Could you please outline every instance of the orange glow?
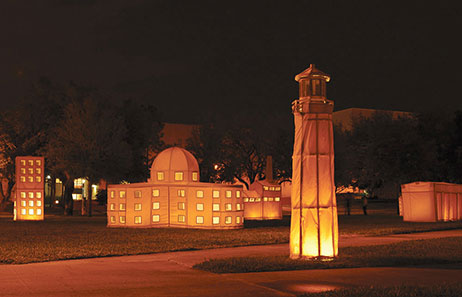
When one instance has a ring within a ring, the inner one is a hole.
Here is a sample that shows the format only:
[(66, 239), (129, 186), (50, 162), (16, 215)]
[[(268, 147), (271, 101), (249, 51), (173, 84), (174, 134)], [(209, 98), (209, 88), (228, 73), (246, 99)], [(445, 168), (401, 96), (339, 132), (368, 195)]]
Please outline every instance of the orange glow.
[(306, 284), (295, 284), (290, 286), (289, 288), (294, 291), (300, 292), (317, 293), (335, 290), (340, 288), (342, 287), (326, 284), (317, 284), (310, 283)]
[(193, 155), (184, 149), (176, 147), (171, 147), (158, 154), (151, 167), (151, 178), (145, 183), (137, 183), (113, 185), (108, 185), (108, 193), (107, 216), (108, 227), (161, 228), (169, 227), (182, 228), (219, 229), (236, 229), (243, 228), (244, 214), (241, 193), (243, 189), (241, 185), (230, 185), (199, 182), (199, 167), (197, 161)]
[[(293, 106), (295, 125), (291, 203), (292, 209), (290, 239), (290, 258), (308, 258), (333, 257), (338, 254), (338, 227), (334, 177), (334, 158), (332, 118), (333, 102), (322, 96), (317, 95), (313, 97), (305, 97), (294, 101)], [(315, 78), (319, 80), (319, 74), (329, 77), (312, 66), (296, 77), (300, 80), (300, 86), (312, 84), (304, 81), (313, 78), (312, 74), (316, 74)]]
[(263, 220), (282, 219), (282, 205), (280, 197), (281, 197), (281, 187), (276, 183), (265, 180), (257, 180), (251, 184), (249, 190), (243, 192), (244, 200), (244, 215), (245, 219), (256, 220)]
[[(13, 220), (44, 220), (44, 205), (43, 201), (44, 193), (44, 157), (20, 156), (15, 159), (16, 171), (16, 187), (14, 208), (13, 215)], [(27, 175), (27, 180), (25, 175)]]
[(402, 185), (401, 212), (404, 221), (425, 222), (448, 221), (462, 220), (462, 185), (458, 184), (454, 184), (437, 182), (416, 182)]

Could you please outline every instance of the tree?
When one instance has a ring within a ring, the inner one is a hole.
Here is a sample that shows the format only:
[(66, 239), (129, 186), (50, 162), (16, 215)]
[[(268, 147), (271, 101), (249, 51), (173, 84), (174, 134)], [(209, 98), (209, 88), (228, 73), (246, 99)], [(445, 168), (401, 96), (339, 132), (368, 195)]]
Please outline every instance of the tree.
[(43, 78), (34, 84), (29, 93), (15, 108), (3, 111), (0, 115), (0, 176), (7, 181), (5, 189), (3, 183), (0, 183), (0, 207), (4, 206), (6, 202), (10, 199), (11, 191), (15, 184), (15, 159), (17, 156), (32, 155), (40, 155), (49, 139), (52, 134), (51, 129), (60, 118), (62, 113), (60, 111), (65, 97), (59, 86), (51, 83), (48, 79)]
[(192, 137), (187, 140), (187, 149), (195, 156), (198, 161), (200, 169), (200, 180), (204, 182), (216, 182), (221, 181), (221, 178), (217, 171), (222, 161), (221, 156), (221, 149), (222, 133), (215, 123), (206, 123), (194, 129), (193, 128)]
[(281, 128), (274, 132), (274, 136), (269, 144), (269, 153), (273, 158), (273, 163), (274, 179), (280, 182), (286, 181), (290, 181), (292, 177), (292, 160), (294, 137), (294, 129), (289, 129)]
[(445, 151), (443, 147), (441, 150), (444, 150), (445, 160), (448, 161), (444, 164), (448, 171), (449, 181), (456, 183), (462, 183), (462, 111), (456, 111), (454, 115), (454, 119), (450, 122), (450, 126), (449, 131), (450, 131), (447, 149)]
[(420, 114), (414, 117), (394, 118), (391, 113), (378, 112), (369, 118), (358, 118), (353, 121), (352, 131), (344, 131), (335, 126), (336, 182), (344, 185), (351, 184), (366, 189), (373, 194), (388, 187), (390, 195), (397, 197), (401, 184), (422, 180), (429, 180), (448, 181), (448, 176), (443, 154), (448, 142), (448, 122), (446, 117), (435, 114)]
[(223, 180), (228, 181), (233, 181), (235, 178), (244, 184), (248, 190), (249, 186), (256, 180), (263, 179), (266, 159), (266, 150), (269, 146), (265, 146), (265, 140), (260, 134), (250, 127), (240, 126), (242, 127), (234, 127), (225, 134), (222, 140), (222, 148), (221, 152), (222, 158), (222, 166), (218, 168)]
[(132, 182), (137, 182), (146, 181), (149, 174), (149, 170), (153, 160), (153, 156), (161, 150), (165, 146), (161, 140), (161, 132), (163, 127), (158, 110), (153, 105), (143, 105), (139, 104), (133, 100), (126, 100), (118, 110), (123, 119), (125, 127), (127, 131), (125, 140), (130, 147), (130, 151), (132, 161), (132, 165), (126, 173), (127, 181)]
[(288, 132), (285, 128), (280, 126), (277, 116), (264, 114), (251, 114), (242, 112), (231, 117), (216, 117), (213, 121), (203, 124), (193, 132), (193, 137), (189, 140), (187, 148), (197, 157), (201, 172), (201, 180), (215, 182), (240, 180), (247, 188), (256, 180), (265, 179), (266, 156), (273, 155), (275, 176), (279, 180), (288, 180), (291, 175), (291, 161), (293, 134)]
[[(53, 172), (65, 178), (66, 190), (68, 185), (72, 189), (71, 182), (78, 177), (86, 178), (90, 184), (97, 183), (101, 179), (108, 181), (118, 181), (123, 174), (129, 171), (131, 164), (130, 146), (126, 140), (127, 131), (123, 119), (112, 105), (98, 94), (94, 92), (89, 93), (81, 92), (87, 96), (76, 96), (64, 107), (64, 117), (54, 131), (56, 136), (51, 139), (47, 148), (47, 157), (50, 162)], [(65, 195), (67, 208), (72, 208), (71, 196), (67, 191)], [(91, 197), (89, 197), (88, 215), (91, 215)], [(66, 212), (71, 215), (71, 209)]]

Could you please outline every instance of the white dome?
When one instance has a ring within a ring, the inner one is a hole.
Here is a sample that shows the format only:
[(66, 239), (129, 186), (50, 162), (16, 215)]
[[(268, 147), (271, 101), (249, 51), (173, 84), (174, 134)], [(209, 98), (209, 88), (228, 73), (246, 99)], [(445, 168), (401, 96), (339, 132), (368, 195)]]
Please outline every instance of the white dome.
[(155, 159), (151, 167), (151, 182), (170, 182), (168, 183), (177, 182), (195, 182), (199, 181), (199, 167), (196, 158), (189, 152), (183, 148), (175, 147), (171, 147), (161, 152)]

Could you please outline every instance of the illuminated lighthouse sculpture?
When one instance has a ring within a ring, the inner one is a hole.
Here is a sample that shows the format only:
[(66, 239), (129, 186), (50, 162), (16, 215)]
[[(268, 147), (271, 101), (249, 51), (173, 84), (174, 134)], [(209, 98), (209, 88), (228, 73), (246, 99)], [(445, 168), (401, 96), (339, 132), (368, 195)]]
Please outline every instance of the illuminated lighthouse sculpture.
[(292, 103), (292, 110), (294, 115), (295, 129), (291, 199), (292, 209), (290, 239), (290, 257), (294, 259), (301, 258), (312, 258), (333, 257), (338, 254), (338, 224), (334, 177), (334, 156), (332, 119), (333, 101), (326, 99), (326, 83), (331, 79), (328, 75), (317, 69), (312, 63), (309, 68), (297, 75), (294, 79), (299, 82), (300, 98)]

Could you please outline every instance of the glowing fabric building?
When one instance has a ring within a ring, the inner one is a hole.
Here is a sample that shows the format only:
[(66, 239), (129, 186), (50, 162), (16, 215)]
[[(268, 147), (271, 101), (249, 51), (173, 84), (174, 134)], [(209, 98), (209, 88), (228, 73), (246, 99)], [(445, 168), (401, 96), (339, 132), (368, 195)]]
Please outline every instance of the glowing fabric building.
[(292, 209), (290, 239), (290, 258), (299, 258), (335, 257), (338, 253), (338, 224), (334, 177), (334, 156), (332, 119), (333, 101), (326, 99), (326, 84), (331, 78), (311, 64), (308, 69), (297, 75), (294, 79), (299, 82), (300, 94), (299, 99), (292, 102), (292, 110), (294, 115), (295, 129), (291, 201)]
[(250, 185), (250, 191), (243, 191), (244, 211), (244, 216), (245, 220), (269, 220), (282, 219), (281, 189), (281, 185), (265, 180), (258, 180)]
[(161, 152), (154, 161), (151, 168), (151, 178), (145, 183), (140, 183), (108, 185), (108, 202), (107, 207), (108, 227), (162, 228), (166, 227), (187, 228), (218, 229), (236, 229), (243, 228), (244, 216), (244, 207), (242, 193), (243, 189), (242, 185), (231, 185), (200, 182), (199, 167), (196, 159), (190, 152), (178, 147), (171, 147)]
[(401, 208), (404, 221), (419, 222), (456, 221), (462, 219), (462, 184), (455, 184), (439, 182), (414, 182), (401, 185), (402, 196), (401, 203)]
[(24, 156), (19, 156), (15, 158), (16, 172), (16, 188), (13, 215), (14, 220), (44, 220), (44, 157)]

